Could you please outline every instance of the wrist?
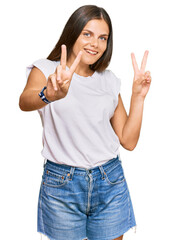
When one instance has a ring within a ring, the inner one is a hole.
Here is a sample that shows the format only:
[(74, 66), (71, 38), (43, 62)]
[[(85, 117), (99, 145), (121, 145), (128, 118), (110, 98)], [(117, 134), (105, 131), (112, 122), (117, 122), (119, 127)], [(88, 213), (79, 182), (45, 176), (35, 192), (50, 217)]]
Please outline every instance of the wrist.
[(138, 95), (134, 94), (132, 94), (131, 99), (131, 107), (133, 108), (137, 108), (139, 111), (139, 109), (143, 109), (144, 103), (144, 98)]
[(132, 99), (136, 102), (139, 102), (144, 103), (145, 97), (142, 96), (138, 94), (132, 93), (131, 98)]
[(47, 87), (46, 86), (41, 90), (42, 91), (38, 94), (42, 101), (43, 101), (47, 104), (51, 103), (51, 101), (46, 98), (45, 92)]

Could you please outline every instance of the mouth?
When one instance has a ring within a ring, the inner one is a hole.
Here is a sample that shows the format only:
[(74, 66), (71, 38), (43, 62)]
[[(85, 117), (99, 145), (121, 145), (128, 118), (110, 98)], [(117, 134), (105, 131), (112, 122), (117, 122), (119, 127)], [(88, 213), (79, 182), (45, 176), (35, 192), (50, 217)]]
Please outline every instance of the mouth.
[(88, 54), (93, 55), (97, 55), (98, 53), (98, 52), (93, 50), (84, 48), (84, 49)]

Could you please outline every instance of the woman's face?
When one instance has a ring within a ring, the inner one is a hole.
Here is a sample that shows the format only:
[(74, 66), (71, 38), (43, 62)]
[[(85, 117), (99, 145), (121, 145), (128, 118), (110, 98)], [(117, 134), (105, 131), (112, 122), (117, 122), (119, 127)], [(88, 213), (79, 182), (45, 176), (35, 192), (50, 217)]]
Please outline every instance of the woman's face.
[(109, 28), (106, 22), (102, 19), (93, 19), (88, 22), (85, 26), (75, 43), (73, 47), (72, 53), (70, 57), (70, 58), (73, 62), (75, 58), (79, 52), (80, 51), (82, 51), (82, 55), (80, 64), (86, 65), (90, 66), (89, 65), (93, 64), (102, 56), (105, 51), (107, 47), (107, 42), (109, 35)]

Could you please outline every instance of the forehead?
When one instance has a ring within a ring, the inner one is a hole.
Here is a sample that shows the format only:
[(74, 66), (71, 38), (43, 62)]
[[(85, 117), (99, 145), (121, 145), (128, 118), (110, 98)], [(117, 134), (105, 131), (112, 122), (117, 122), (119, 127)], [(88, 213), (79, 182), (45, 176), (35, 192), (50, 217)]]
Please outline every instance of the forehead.
[(101, 34), (109, 34), (109, 27), (105, 20), (103, 19), (95, 19), (91, 20), (87, 23), (83, 29), (84, 30), (89, 30), (96, 33)]

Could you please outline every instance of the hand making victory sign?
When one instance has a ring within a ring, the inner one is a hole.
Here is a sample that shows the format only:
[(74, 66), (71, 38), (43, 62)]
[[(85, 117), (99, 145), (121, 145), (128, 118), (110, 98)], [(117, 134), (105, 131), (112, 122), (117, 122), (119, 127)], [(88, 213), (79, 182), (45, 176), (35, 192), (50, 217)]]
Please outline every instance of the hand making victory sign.
[(115, 112), (111, 122), (113, 127), (119, 138), (120, 142), (125, 149), (132, 150), (135, 148), (139, 138), (140, 133), (143, 114), (143, 112), (144, 100), (149, 90), (151, 82), (151, 76), (149, 71), (145, 71), (146, 64), (149, 51), (145, 51), (142, 61), (140, 69), (138, 67), (134, 53), (131, 54), (133, 68), (134, 70), (134, 76), (132, 90), (131, 102), (130, 105), (129, 114), (127, 115), (120, 96), (119, 97), (119, 101), (118, 106)]
[(146, 96), (149, 90), (151, 82), (151, 76), (149, 71), (146, 71), (145, 73), (146, 62), (147, 64), (148, 51), (145, 51), (141, 65), (141, 67), (139, 70), (134, 53), (131, 54), (133, 68), (134, 70), (134, 77), (132, 90), (132, 94), (134, 94), (140, 96), (144, 99)]
[(46, 93), (47, 99), (51, 100), (49, 101), (54, 101), (58, 99), (62, 98), (66, 96), (71, 82), (72, 77), (81, 59), (82, 54), (81, 50), (78, 54), (73, 63), (69, 69), (70, 70), (66, 70), (67, 60), (67, 50), (65, 45), (62, 45), (61, 48), (61, 56), (60, 65), (58, 65), (54, 73), (49, 76), (48, 79)]

